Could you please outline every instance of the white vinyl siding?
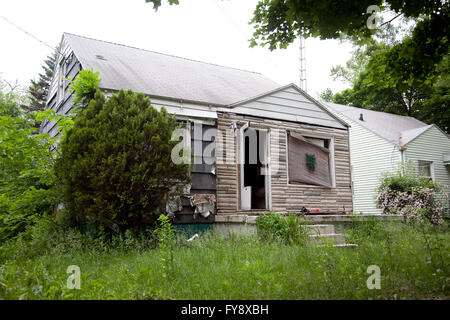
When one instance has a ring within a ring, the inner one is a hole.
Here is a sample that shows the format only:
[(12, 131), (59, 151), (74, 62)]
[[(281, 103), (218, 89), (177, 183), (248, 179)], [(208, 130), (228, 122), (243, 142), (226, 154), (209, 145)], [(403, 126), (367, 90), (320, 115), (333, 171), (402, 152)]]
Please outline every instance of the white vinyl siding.
[(431, 167), (433, 180), (443, 185), (447, 194), (450, 194), (450, 166), (444, 164), (444, 156), (450, 153), (450, 139), (442, 132), (434, 126), (433, 126), (406, 145), (405, 156), (405, 161), (410, 161), (415, 168), (419, 168), (419, 161), (427, 161), (432, 163)]
[(379, 178), (383, 172), (395, 172), (400, 169), (401, 159), (401, 153), (398, 148), (381, 137), (346, 117), (336, 112), (333, 113), (351, 125), (349, 130), (350, 150), (350, 160), (352, 169), (353, 209), (354, 213), (373, 214), (381, 214), (381, 210), (376, 207), (376, 190), (379, 183)]

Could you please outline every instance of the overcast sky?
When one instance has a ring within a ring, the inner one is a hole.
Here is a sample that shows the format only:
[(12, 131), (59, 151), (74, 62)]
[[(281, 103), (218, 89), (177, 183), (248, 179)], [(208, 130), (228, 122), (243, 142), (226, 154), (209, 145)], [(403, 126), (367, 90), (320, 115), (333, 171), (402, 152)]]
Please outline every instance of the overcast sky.
[[(249, 43), (254, 27), (248, 24), (258, 0), (181, 0), (179, 6), (170, 6), (163, 0), (163, 5), (157, 12), (143, 0), (1, 0), (0, 5), (0, 15), (11, 21), (49, 45), (55, 46), (60, 42), (63, 31), (102, 40), (133, 46), (154, 51), (261, 73), (282, 85), (290, 83), (299, 84), (299, 45), (297, 40), (287, 49), (282, 49), (271, 52), (266, 48), (249, 48)], [(0, 31), (2, 42), (0, 53), (0, 76), (11, 82), (18, 80), (23, 86), (42, 71), (41, 63), (52, 50), (15, 28), (0, 18)], [(329, 87), (336, 91), (347, 87), (342, 83), (334, 80), (329, 76), (332, 65), (343, 64), (350, 58), (351, 45), (333, 40), (321, 41), (317, 39), (306, 39), (307, 92), (314, 96)]]

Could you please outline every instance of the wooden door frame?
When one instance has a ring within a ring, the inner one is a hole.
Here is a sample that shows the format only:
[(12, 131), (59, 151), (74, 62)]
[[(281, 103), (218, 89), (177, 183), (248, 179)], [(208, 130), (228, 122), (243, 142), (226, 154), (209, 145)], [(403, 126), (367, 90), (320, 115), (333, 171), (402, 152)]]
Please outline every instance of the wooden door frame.
[[(242, 210), (242, 195), (244, 187), (244, 170), (245, 154), (244, 131), (250, 127), (249, 122), (246, 122), (242, 127), (238, 129), (237, 139), (237, 150), (236, 157), (238, 161), (237, 166), (237, 199), (238, 197), (237, 206), (237, 210)], [(265, 167), (265, 181), (264, 185), (265, 191), (265, 210), (272, 210), (271, 178), (271, 168), (270, 164), (271, 142), (270, 129), (268, 128), (252, 127), (251, 129), (255, 130), (264, 131), (266, 132), (265, 151), (266, 164)]]

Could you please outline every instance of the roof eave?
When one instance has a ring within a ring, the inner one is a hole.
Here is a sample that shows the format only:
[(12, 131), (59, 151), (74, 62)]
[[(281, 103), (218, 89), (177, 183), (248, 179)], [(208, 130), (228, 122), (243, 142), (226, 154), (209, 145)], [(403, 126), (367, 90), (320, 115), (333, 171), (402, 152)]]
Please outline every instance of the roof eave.
[[(220, 108), (226, 107), (228, 105), (215, 103), (210, 102), (193, 100), (180, 98), (178, 97), (173, 97), (163, 96), (142, 92), (142, 93), (150, 98), (152, 98), (171, 101), (182, 103), (190, 103), (200, 105), (215, 107)], [(121, 90), (109, 88), (102, 86), (104, 87), (100, 87), (100, 89), (105, 90), (116, 92), (118, 92)]]

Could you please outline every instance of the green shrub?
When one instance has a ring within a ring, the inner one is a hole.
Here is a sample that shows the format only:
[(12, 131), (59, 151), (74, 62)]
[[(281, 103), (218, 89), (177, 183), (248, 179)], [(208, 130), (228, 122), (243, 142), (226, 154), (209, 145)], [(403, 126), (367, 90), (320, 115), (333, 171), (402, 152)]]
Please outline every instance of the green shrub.
[(378, 191), (388, 188), (394, 192), (412, 192), (416, 188), (424, 189), (427, 188), (439, 191), (441, 187), (430, 179), (425, 177), (419, 176), (412, 167), (410, 163), (398, 171), (394, 173), (388, 172), (383, 173), (380, 178), (380, 182), (378, 186)]
[(266, 213), (258, 216), (256, 220), (257, 233), (259, 238), (264, 241), (279, 241), (286, 244), (303, 244), (307, 241), (309, 230), (306, 226), (307, 222), (302, 219), (302, 218), (291, 213), (287, 216), (275, 213)]
[(89, 69), (85, 69), (80, 71), (79, 75), (76, 78), (70, 85), (70, 90), (75, 96), (74, 101), (74, 105), (79, 108), (85, 108), (89, 103), (95, 96), (96, 91), (101, 80), (99, 77), (99, 73)]
[(175, 186), (185, 184), (189, 178), (187, 164), (174, 164), (171, 158), (171, 151), (178, 142), (171, 140), (173, 130), (177, 128), (175, 117), (167, 113), (164, 108), (160, 112), (151, 106), (148, 98), (142, 94), (123, 90), (107, 99), (99, 90), (86, 108), (81, 110), (75, 119), (73, 127), (60, 144), (61, 155), (56, 164), (56, 171), (62, 186), (64, 203), (69, 211), (80, 219), (99, 226), (105, 230), (117, 232), (132, 229), (138, 230), (145, 220), (160, 212), (164, 196)]

